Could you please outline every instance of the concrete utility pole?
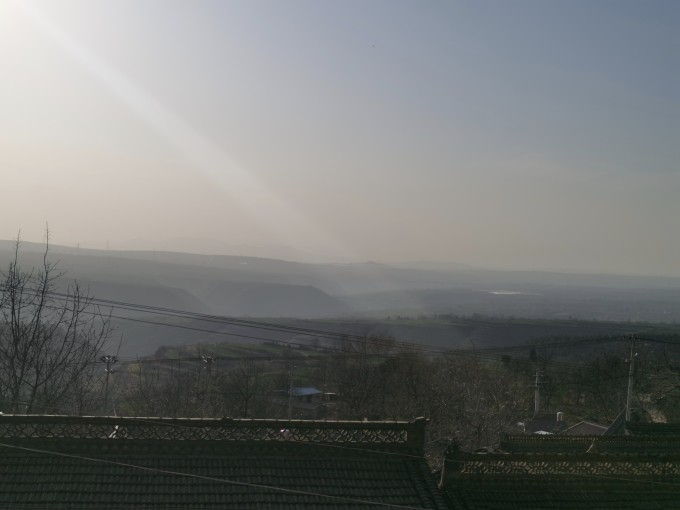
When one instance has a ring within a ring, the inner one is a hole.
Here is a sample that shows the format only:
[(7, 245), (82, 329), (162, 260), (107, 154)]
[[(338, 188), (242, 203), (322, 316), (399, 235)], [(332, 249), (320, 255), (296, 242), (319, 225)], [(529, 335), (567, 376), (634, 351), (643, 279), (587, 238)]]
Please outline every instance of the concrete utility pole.
[(635, 337), (633, 334), (631, 337), (630, 356), (629, 361), (628, 384), (626, 404), (626, 409), (625, 418), (627, 422), (631, 420), (631, 407), (633, 387), (634, 361), (637, 356), (637, 352), (634, 352), (635, 341)]
[[(205, 365), (207, 375), (204, 387), (204, 390), (202, 406), (202, 417), (206, 417), (206, 406), (209, 402), (211, 392), (212, 388), (212, 368), (215, 358), (210, 356), (202, 356), (202, 361)], [(199, 390), (200, 392), (200, 385)]]
[(535, 376), (534, 393), (534, 416), (537, 416), (539, 412), (540, 406), (540, 371), (537, 367)]
[(118, 360), (117, 356), (109, 355), (105, 355), (99, 359), (107, 364), (105, 369), (106, 373), (105, 386), (105, 403), (104, 408), (108, 410), (108, 405), (109, 401), (108, 397), (109, 393), (109, 377), (113, 372), (112, 365), (116, 363)]
[(291, 420), (292, 416), (292, 409), (293, 387), (293, 372), (295, 367), (294, 363), (293, 365), (291, 365), (289, 382), (288, 403), (288, 420)]

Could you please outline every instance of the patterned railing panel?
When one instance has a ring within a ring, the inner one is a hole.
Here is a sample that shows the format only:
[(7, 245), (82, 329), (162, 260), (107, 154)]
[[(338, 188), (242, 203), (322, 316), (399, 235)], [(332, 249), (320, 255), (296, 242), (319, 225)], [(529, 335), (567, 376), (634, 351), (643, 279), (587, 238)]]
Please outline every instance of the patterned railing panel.
[(421, 445), (425, 419), (412, 422), (329, 422), (294, 420), (173, 419), (163, 418), (137, 418), (41, 416), (6, 416), (0, 416), (0, 438), (89, 438), (112, 439), (179, 440), (275, 441), (299, 441), (325, 443), (354, 443)]
[(538, 475), (619, 475), (642, 476), (680, 476), (680, 458), (668, 459), (616, 459), (606, 458), (589, 460), (581, 458), (582, 459), (565, 459), (561, 460), (549, 459), (484, 459), (476, 460), (468, 459), (460, 461), (455, 474), (515, 474)]
[(615, 453), (635, 453), (639, 452), (656, 453), (680, 453), (680, 436), (665, 435), (647, 436), (544, 436), (522, 435), (520, 436), (506, 436), (500, 443), (501, 450), (513, 453), (545, 453), (552, 452), (575, 453), (582, 453), (595, 450), (600, 453), (608, 452)]

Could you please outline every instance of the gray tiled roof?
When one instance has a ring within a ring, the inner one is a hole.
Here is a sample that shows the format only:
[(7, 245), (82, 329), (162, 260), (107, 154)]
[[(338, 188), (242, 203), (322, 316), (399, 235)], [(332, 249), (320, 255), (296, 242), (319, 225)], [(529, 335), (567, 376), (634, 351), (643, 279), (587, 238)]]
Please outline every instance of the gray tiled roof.
[(645, 481), (607, 480), (574, 476), (535, 476), (529, 477), (522, 475), (478, 475), (462, 478), (457, 480), (455, 489), (446, 491), (450, 507), (459, 510), (481, 509), (490, 510), (675, 510), (680, 507), (680, 492), (677, 487), (677, 477), (657, 478), (649, 478)]
[(178, 420), (102, 418), (40, 417), (31, 422), (30, 417), (0, 416), (0, 443), (8, 445), (0, 448), (0, 508), (104, 509), (135, 508), (242, 509), (377, 508), (395, 506), (419, 508), (447, 508), (422, 455), (422, 430), (425, 423), (341, 422), (318, 422), (255, 420)]
[(560, 433), (562, 435), (603, 435), (608, 430), (607, 427), (594, 423), (587, 421), (582, 421), (567, 428)]
[(474, 454), (462, 452), (454, 447), (448, 453), (442, 478), (443, 487), (451, 507), (456, 509), (521, 510), (557, 509), (561, 510), (600, 509), (635, 510), (680, 508), (680, 436), (507, 436), (501, 443), (501, 453)]

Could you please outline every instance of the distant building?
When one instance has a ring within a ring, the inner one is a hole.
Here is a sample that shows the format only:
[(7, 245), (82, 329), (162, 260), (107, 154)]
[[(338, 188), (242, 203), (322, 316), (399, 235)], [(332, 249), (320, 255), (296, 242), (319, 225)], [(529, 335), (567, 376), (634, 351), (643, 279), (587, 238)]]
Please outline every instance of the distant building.
[(604, 435), (609, 428), (592, 422), (586, 421), (581, 421), (563, 430), (560, 434), (563, 435), (584, 435), (591, 436)]
[(293, 388), (277, 391), (274, 398), (274, 402), (280, 408), (279, 414), (286, 417), (289, 409), (292, 418), (315, 419), (323, 418), (326, 414), (326, 401), (324, 392), (314, 387), (291, 387)]
[(522, 424), (523, 431), (532, 434), (559, 434), (568, 428), (569, 424), (564, 419), (563, 413), (558, 412), (551, 414), (544, 414), (535, 416)]
[(323, 395), (323, 391), (313, 387), (293, 387), (291, 391), (294, 399), (299, 402), (305, 402), (310, 403), (314, 401), (321, 401), (321, 396)]

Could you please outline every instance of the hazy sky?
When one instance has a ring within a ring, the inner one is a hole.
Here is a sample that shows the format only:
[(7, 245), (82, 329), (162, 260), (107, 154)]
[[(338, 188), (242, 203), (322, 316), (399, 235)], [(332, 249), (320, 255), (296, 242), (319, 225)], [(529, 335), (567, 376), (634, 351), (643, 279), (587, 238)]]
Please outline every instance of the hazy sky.
[(237, 245), (273, 246), (357, 260), (439, 260), (507, 268), (549, 268), (680, 275), (680, 2), (670, 1), (342, 1), (53, 1), (0, 0), (0, 238), (13, 238), (21, 228), (23, 239), (41, 241), (45, 222), (49, 222), (53, 243), (101, 248), (183, 248), (211, 252)]

